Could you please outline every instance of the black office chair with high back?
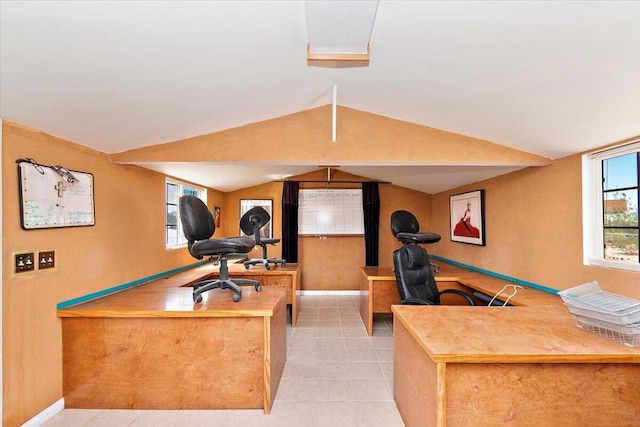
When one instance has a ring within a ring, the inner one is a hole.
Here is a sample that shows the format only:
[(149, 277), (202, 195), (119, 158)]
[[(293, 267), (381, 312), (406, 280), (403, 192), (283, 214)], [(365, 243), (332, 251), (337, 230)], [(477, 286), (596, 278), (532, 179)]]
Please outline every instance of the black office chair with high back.
[(476, 305), (472, 297), (464, 292), (459, 290), (452, 289), (438, 290), (427, 253), (425, 249), (418, 245), (404, 245), (393, 252), (394, 271), (401, 300), (400, 303), (407, 305), (440, 305), (440, 296), (444, 294), (454, 294), (464, 298), (469, 305)]
[(405, 245), (408, 244), (425, 244), (438, 242), (441, 238), (439, 234), (428, 232), (419, 232), (419, 223), (416, 217), (412, 213), (405, 210), (397, 210), (391, 214), (391, 227), (392, 233), (396, 239)]
[[(394, 237), (404, 245), (413, 244), (428, 244), (435, 243), (441, 240), (441, 236), (437, 233), (425, 232), (419, 232), (420, 227), (417, 218), (412, 213), (405, 210), (397, 210), (391, 214), (391, 230)], [(439, 273), (441, 267), (437, 264), (431, 263), (432, 267), (436, 273)]]
[(253, 285), (257, 291), (262, 290), (259, 282), (254, 280), (229, 278), (228, 268), (226, 255), (232, 253), (249, 253), (254, 245), (254, 239), (248, 236), (211, 239), (215, 229), (215, 223), (212, 214), (203, 201), (192, 195), (186, 195), (179, 198), (179, 211), (184, 234), (187, 240), (190, 254), (197, 259), (201, 259), (207, 256), (213, 261), (217, 260), (220, 264), (219, 278), (201, 281), (192, 285), (194, 302), (198, 303), (202, 302), (202, 293), (218, 288), (231, 289), (234, 293), (232, 298), (234, 302), (240, 301), (242, 293), (239, 285)]
[(246, 235), (254, 237), (255, 245), (262, 247), (262, 258), (253, 258), (244, 262), (245, 269), (249, 269), (251, 265), (259, 264), (263, 264), (268, 271), (270, 268), (270, 263), (275, 265), (280, 264), (284, 267), (287, 261), (283, 259), (269, 258), (267, 254), (267, 245), (274, 245), (281, 240), (278, 238), (262, 238), (260, 230), (267, 225), (271, 218), (268, 212), (263, 208), (258, 206), (253, 208), (248, 211), (241, 217), (240, 224), (241, 229)]

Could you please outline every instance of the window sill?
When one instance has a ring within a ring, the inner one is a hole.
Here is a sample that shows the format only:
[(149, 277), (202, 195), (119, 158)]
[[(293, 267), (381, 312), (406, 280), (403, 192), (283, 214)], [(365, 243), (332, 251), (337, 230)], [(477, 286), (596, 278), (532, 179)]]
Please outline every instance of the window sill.
[(595, 267), (606, 268), (629, 271), (634, 272), (640, 272), (640, 264), (634, 264), (616, 261), (591, 258), (591, 259), (586, 260), (585, 265)]
[(167, 246), (164, 248), (168, 251), (172, 250), (183, 249), (188, 247), (188, 245), (186, 243), (184, 244), (173, 246)]

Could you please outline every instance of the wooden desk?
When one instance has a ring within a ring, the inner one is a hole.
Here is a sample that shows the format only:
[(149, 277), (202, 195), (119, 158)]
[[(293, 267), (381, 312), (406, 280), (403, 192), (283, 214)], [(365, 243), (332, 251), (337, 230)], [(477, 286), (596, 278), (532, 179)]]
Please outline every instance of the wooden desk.
[(637, 426), (640, 415), (640, 350), (626, 347), (574, 327), (565, 307), (511, 307), (394, 306), (394, 399), (406, 426), (546, 426), (550, 425), (575, 426)]
[(400, 299), (394, 274), (391, 268), (373, 267), (361, 267), (362, 274), (360, 284), (360, 314), (369, 335), (371, 336), (373, 332), (373, 317), (375, 313), (391, 313), (391, 306), (394, 304), (399, 304)]
[[(276, 286), (283, 286), (286, 291), (286, 303), (291, 305), (291, 314), (292, 326), (296, 325), (300, 307), (299, 300), (301, 289), (300, 272), (300, 268), (299, 264), (293, 263), (287, 264), (283, 267), (279, 265), (268, 270), (262, 265), (257, 265), (246, 269), (242, 263), (238, 263), (229, 265), (229, 276), (245, 279), (258, 280), (263, 287)], [(216, 278), (220, 275), (217, 270), (200, 279), (211, 278)], [(243, 286), (243, 293), (245, 288)]]
[[(399, 303), (400, 299), (394, 273), (390, 267), (361, 267), (362, 274), (360, 285), (360, 314), (370, 336), (373, 331), (373, 316), (377, 313), (392, 313), (391, 306)], [(456, 289), (464, 291), (470, 294), (477, 290), (490, 295), (496, 294), (507, 284), (511, 282), (459, 267), (454, 265), (439, 261), (440, 271), (435, 277), (439, 289)], [(524, 306), (562, 306), (562, 301), (558, 296), (530, 288), (519, 289), (517, 295), (510, 300), (510, 304)], [(442, 298), (443, 304), (465, 304), (459, 299), (447, 295)], [(504, 296), (503, 300), (509, 295), (510, 291)]]
[(286, 318), (285, 291), (280, 287), (265, 287), (258, 293), (251, 287), (244, 287), (241, 302), (234, 303), (228, 290), (205, 292), (202, 304), (193, 304), (191, 289), (180, 286), (192, 278), (201, 277), (203, 271), (210, 272), (211, 266), (203, 266), (57, 312), (62, 320), (63, 362), (63, 390), (66, 408), (190, 409), (264, 408), (265, 414), (270, 412), (286, 360)]

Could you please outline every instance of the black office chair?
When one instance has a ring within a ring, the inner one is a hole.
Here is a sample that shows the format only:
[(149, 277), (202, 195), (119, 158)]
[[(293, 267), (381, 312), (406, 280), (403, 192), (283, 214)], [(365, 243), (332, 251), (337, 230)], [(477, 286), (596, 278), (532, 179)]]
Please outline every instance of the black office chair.
[(249, 253), (254, 245), (254, 239), (248, 236), (211, 239), (215, 229), (215, 223), (212, 215), (203, 201), (193, 195), (186, 195), (179, 198), (179, 211), (184, 234), (188, 242), (188, 248), (191, 255), (199, 260), (208, 255), (214, 261), (219, 261), (220, 265), (219, 278), (201, 281), (192, 285), (194, 302), (198, 303), (202, 302), (202, 293), (216, 288), (231, 289), (234, 293), (232, 298), (234, 302), (240, 301), (242, 293), (239, 285), (251, 285), (255, 286), (256, 291), (260, 291), (261, 287), (258, 281), (246, 279), (233, 279), (229, 278), (228, 268), (226, 255), (232, 253)]
[(472, 297), (464, 292), (454, 289), (438, 290), (426, 250), (422, 247), (418, 245), (404, 245), (393, 252), (394, 271), (401, 300), (400, 303), (407, 305), (440, 305), (440, 296), (444, 294), (455, 294), (465, 299), (472, 306), (476, 305)]
[(255, 244), (262, 247), (262, 258), (254, 258), (244, 262), (245, 269), (249, 269), (251, 265), (259, 264), (263, 264), (268, 271), (271, 263), (275, 265), (280, 264), (284, 267), (287, 261), (283, 259), (269, 258), (267, 254), (267, 245), (271, 244), (275, 246), (276, 243), (280, 242), (280, 238), (261, 238), (260, 229), (267, 225), (271, 218), (268, 212), (263, 208), (258, 206), (253, 208), (248, 211), (241, 217), (240, 224), (241, 229), (247, 236), (254, 236)]

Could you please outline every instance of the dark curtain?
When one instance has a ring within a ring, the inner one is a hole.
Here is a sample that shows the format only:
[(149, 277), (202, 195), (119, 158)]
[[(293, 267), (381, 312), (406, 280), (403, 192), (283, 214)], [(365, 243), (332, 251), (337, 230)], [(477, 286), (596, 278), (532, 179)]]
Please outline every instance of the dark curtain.
[(379, 238), (380, 203), (378, 182), (362, 182), (364, 223), (365, 235), (366, 261), (366, 266), (378, 266)]
[(296, 263), (298, 260), (298, 198), (299, 182), (295, 181), (285, 181), (283, 186), (282, 207), (282, 256), (287, 262)]

